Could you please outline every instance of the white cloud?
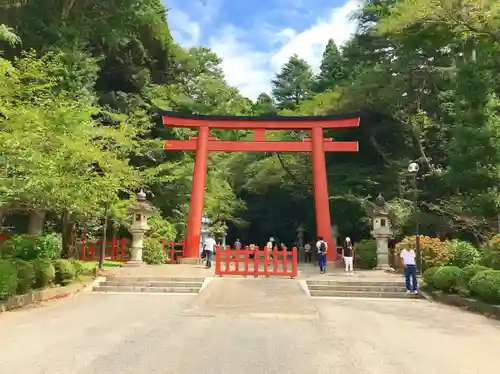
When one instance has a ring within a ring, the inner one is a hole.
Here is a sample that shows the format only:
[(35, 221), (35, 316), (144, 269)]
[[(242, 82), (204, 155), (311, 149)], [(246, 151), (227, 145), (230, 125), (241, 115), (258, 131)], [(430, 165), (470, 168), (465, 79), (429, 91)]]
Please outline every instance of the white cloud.
[[(223, 61), (222, 66), (229, 84), (239, 88), (242, 93), (253, 100), (262, 92), (271, 92), (271, 81), (276, 73), (291, 55), (295, 54), (304, 59), (312, 66), (314, 71), (318, 71), (324, 49), (329, 39), (333, 38), (338, 46), (342, 45), (354, 34), (356, 25), (350, 18), (351, 14), (360, 6), (361, 0), (348, 0), (343, 6), (332, 9), (326, 17), (318, 19), (316, 23), (306, 30), (299, 32), (290, 27), (277, 29), (269, 25), (261, 25), (260, 32), (264, 32), (268, 38), (269, 44), (274, 46), (274, 50), (270, 52), (263, 52), (244, 41), (245, 37), (252, 39), (252, 31), (239, 29), (233, 26), (227, 26), (209, 38), (209, 46)], [(169, 14), (169, 21), (175, 40), (186, 47), (199, 44), (202, 19), (199, 24), (194, 21), (185, 13), (173, 10)], [(224, 0), (206, 0), (197, 2), (197, 6), (208, 9), (210, 13), (221, 6)], [(273, 34), (267, 35), (271, 29)]]
[[(350, 18), (353, 12), (360, 6), (360, 0), (350, 0), (341, 7), (333, 9), (329, 17), (325, 19), (318, 19), (317, 23), (308, 29), (300, 33), (293, 35), (283, 47), (272, 56), (271, 60), (271, 64), (274, 70), (278, 70), (288, 60), (291, 55), (296, 54), (307, 61), (316, 73), (318, 71), (324, 49), (329, 39), (333, 38), (336, 44), (340, 46), (350, 39), (355, 31), (356, 25)], [(281, 32), (290, 35), (289, 29), (286, 29)]]

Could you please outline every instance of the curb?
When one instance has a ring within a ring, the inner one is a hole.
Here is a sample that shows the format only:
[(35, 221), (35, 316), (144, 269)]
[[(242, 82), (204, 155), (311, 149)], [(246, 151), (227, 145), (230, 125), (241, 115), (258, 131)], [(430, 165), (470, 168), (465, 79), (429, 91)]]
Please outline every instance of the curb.
[(82, 292), (87, 292), (91, 290), (96, 282), (98, 283), (102, 281), (104, 277), (100, 277), (89, 282), (84, 282), (74, 283), (63, 287), (49, 288), (41, 290), (34, 290), (22, 295), (16, 295), (5, 301), (0, 303), (0, 313), (24, 307), (32, 304), (39, 303), (51, 300), (60, 299), (72, 296), (75, 294)]

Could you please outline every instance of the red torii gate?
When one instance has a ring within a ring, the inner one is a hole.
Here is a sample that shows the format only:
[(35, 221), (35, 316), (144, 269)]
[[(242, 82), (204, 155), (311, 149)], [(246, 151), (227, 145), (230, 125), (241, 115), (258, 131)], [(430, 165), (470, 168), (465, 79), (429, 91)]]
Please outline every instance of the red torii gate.
[[(358, 142), (350, 142), (334, 141), (330, 138), (324, 138), (323, 129), (359, 127), (359, 115), (326, 116), (306, 117), (274, 117), (270, 118), (242, 116), (225, 116), (189, 115), (170, 112), (162, 112), (163, 124), (171, 127), (198, 128), (198, 137), (189, 137), (189, 140), (165, 140), (164, 149), (168, 151), (196, 151), (189, 215), (183, 257), (187, 259), (199, 258), (200, 235), (203, 212), (207, 167), (208, 153), (213, 151), (220, 152), (312, 152), (312, 161), (317, 232), (317, 236), (323, 236), (331, 249), (328, 254), (328, 261), (336, 260), (336, 252), (332, 241), (330, 215), (325, 156), (325, 152), (358, 152)], [(266, 141), (266, 130), (311, 130), (311, 138), (306, 138), (302, 141)], [(252, 141), (236, 141), (220, 140), (210, 136), (210, 129), (225, 130), (253, 130), (254, 135)]]

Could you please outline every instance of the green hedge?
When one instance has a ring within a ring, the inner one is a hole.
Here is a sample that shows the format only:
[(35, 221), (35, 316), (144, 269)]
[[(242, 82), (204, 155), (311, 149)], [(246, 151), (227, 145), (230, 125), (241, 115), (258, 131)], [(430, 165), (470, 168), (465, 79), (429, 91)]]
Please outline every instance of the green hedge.
[(18, 284), (17, 277), (17, 269), (11, 261), (7, 260), (0, 260), (0, 300), (6, 299), (15, 293)]
[(455, 239), (450, 242), (451, 248), (451, 260), (449, 265), (456, 266), (463, 268), (469, 265), (472, 265), (480, 263), (482, 259), (482, 255), (481, 251), (468, 242)]
[(496, 304), (500, 304), (500, 270), (485, 270), (478, 273), (470, 280), (469, 284), (469, 288), (472, 295), (483, 301), (490, 303)]
[(55, 277), (55, 270), (54, 266), (50, 260), (44, 259), (40, 259), (33, 261), (33, 266), (35, 274), (35, 288), (44, 288), (49, 286), (54, 281)]
[(377, 253), (376, 255), (377, 248), (375, 240), (363, 240), (355, 245), (355, 266), (361, 269), (374, 269), (377, 265)]
[(72, 282), (76, 277), (76, 272), (75, 268), (73, 264), (70, 260), (63, 259), (59, 259), (54, 261), (55, 275), (55, 281), (56, 283), (64, 286)]
[(434, 287), (442, 291), (450, 293), (456, 291), (459, 279), (461, 273), (461, 269), (456, 266), (445, 266), (440, 268), (436, 271), (432, 277), (432, 282)]
[(147, 264), (153, 265), (160, 264), (166, 264), (166, 254), (162, 244), (161, 239), (157, 238), (147, 237), (144, 239), (143, 256), (143, 261)]
[(427, 285), (432, 288), (436, 288), (435, 284), (434, 283), (434, 277), (436, 273), (441, 267), (439, 266), (434, 266), (436, 267), (432, 267), (425, 270), (423, 274), (424, 280)]
[(35, 273), (34, 268), (32, 263), (26, 261), (20, 260), (14, 260), (13, 263), (17, 270), (17, 283), (16, 294), (24, 294), (28, 292), (28, 291), (32, 289), (35, 283)]

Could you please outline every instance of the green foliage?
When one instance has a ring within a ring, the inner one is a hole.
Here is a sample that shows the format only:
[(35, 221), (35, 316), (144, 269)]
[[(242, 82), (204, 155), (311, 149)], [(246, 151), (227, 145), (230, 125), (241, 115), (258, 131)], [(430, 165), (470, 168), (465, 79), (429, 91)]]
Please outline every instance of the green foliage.
[(323, 56), (320, 67), (320, 72), (316, 78), (314, 89), (315, 92), (322, 92), (334, 89), (342, 84), (344, 79), (346, 78), (346, 69), (344, 65), (344, 60), (333, 39), (330, 39), (323, 54)]
[(76, 270), (73, 264), (70, 260), (62, 259), (54, 260), (55, 277), (54, 279), (56, 284), (62, 285), (64, 286), (72, 282), (76, 277)]
[(482, 260), (482, 256), (480, 251), (470, 243), (465, 241), (457, 240), (453, 240), (451, 243), (451, 260), (450, 265), (457, 266), (461, 268), (471, 265), (478, 264)]
[(486, 270), (478, 273), (470, 280), (469, 286), (471, 294), (475, 296), (481, 300), (486, 302), (496, 304), (500, 304), (500, 271), (496, 270)]
[(496, 270), (500, 270), (500, 235), (495, 235), (491, 240), (487, 242), (484, 248), (484, 259), (483, 261), (485, 265), (491, 268)]
[(47, 233), (47, 234), (37, 237), (26, 235), (21, 235), (13, 236), (3, 245), (3, 257), (12, 257), (27, 261), (30, 261), (38, 258), (55, 259), (60, 256), (61, 248), (61, 238), (59, 234), (53, 233)]
[(442, 291), (447, 292), (452, 292), (456, 291), (461, 273), (461, 269), (456, 266), (445, 266), (438, 269), (434, 274), (431, 281), (434, 287)]
[(70, 260), (71, 263), (74, 269), (75, 275), (75, 279), (79, 279), (80, 277), (84, 272), (85, 268), (83, 262), (84, 261), (74, 260)]
[(427, 285), (432, 288), (436, 288), (434, 281), (435, 274), (441, 269), (441, 266), (434, 266), (436, 267), (431, 267), (425, 270), (423, 274), (423, 277), (426, 284)]
[(15, 293), (18, 284), (17, 275), (17, 269), (11, 261), (7, 260), (0, 260), (0, 300), (4, 300)]
[(362, 269), (374, 269), (377, 265), (377, 256), (376, 252), (377, 250), (377, 246), (375, 240), (363, 240), (355, 245), (355, 262), (356, 266)]
[(45, 259), (40, 259), (33, 261), (33, 266), (35, 274), (35, 288), (44, 288), (49, 286), (54, 281), (55, 277), (55, 268), (51, 260)]
[(471, 279), (478, 273), (486, 270), (490, 270), (489, 268), (481, 265), (473, 264), (475, 265), (469, 265), (462, 268), (459, 278), (458, 282), (458, 286), (463, 290), (469, 291), (469, 284)]
[(14, 260), (13, 263), (17, 270), (17, 285), (16, 292), (19, 294), (23, 294), (27, 292), (34, 286), (35, 282), (35, 273), (34, 268), (32, 263), (26, 261), (20, 260)]
[(143, 256), (143, 261), (148, 264), (151, 265), (164, 264), (166, 261), (166, 253), (163, 247), (162, 242), (160, 238), (151, 237), (147, 237), (144, 239)]

